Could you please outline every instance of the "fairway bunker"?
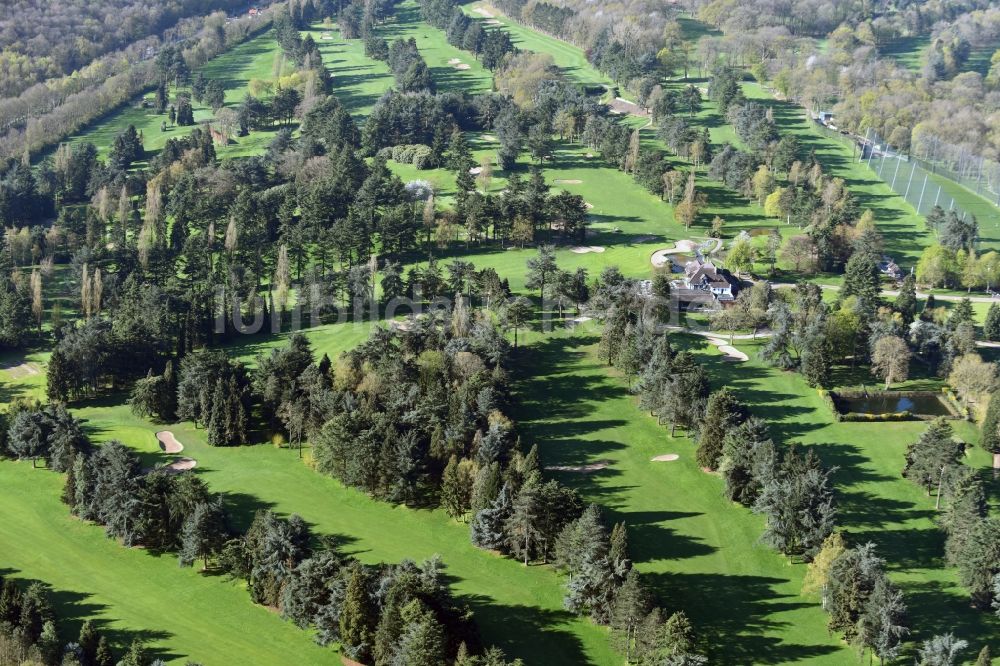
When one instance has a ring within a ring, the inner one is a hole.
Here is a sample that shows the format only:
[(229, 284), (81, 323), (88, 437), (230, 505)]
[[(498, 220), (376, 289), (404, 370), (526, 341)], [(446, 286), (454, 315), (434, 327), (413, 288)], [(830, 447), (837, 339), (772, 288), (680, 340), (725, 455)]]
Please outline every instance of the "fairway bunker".
[(178, 442), (171, 431), (158, 431), (155, 435), (161, 449), (162, 450), (167, 453), (180, 453), (184, 448), (182, 444)]
[(11, 379), (17, 380), (27, 377), (41, 374), (41, 368), (36, 362), (23, 362), (15, 365), (6, 365), (0, 366), (0, 369), (7, 371)]
[(712, 344), (716, 346), (723, 355), (724, 360), (732, 362), (744, 362), (749, 360), (748, 355), (727, 343), (722, 338), (707, 336), (707, 340)]
[(605, 252), (606, 248), (602, 246), (576, 246), (572, 248), (571, 247), (570, 251), (577, 254), (594, 253), (601, 253)]
[(546, 466), (545, 469), (551, 471), (555, 471), (579, 473), (590, 473), (602, 470), (610, 466), (611, 461), (607, 460), (601, 460), (585, 465), (562, 465)]
[[(184, 450), (183, 444), (178, 442), (171, 431), (160, 431), (155, 434), (161, 450), (169, 454), (175, 454)], [(186, 457), (182, 457), (164, 466), (149, 471), (160, 471), (169, 474), (175, 474), (194, 469), (197, 465), (197, 461), (191, 458)]]
[(651, 458), (651, 462), (667, 462), (674, 461), (678, 460), (680, 456), (677, 454), (664, 454)]
[(160, 468), (157, 470), (169, 474), (176, 474), (194, 469), (197, 465), (197, 461), (193, 459), (184, 457), (180, 459)]

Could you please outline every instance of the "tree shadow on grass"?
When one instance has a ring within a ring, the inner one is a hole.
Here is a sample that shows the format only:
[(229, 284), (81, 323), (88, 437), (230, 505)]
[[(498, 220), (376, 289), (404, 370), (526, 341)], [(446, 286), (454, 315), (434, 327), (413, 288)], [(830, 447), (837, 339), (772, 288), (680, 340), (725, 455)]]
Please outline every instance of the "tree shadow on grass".
[[(475, 616), (485, 645), (494, 645), (502, 649), (508, 658), (521, 658), (525, 663), (574, 666), (591, 662), (584, 652), (582, 640), (572, 632), (571, 623), (589, 621), (564, 610), (545, 609), (534, 606), (502, 604), (491, 598), (474, 594), (461, 594), (458, 598), (468, 604)], [(452, 585), (460, 579), (446, 575), (446, 579)]]
[(668, 525), (672, 521), (701, 516), (700, 512), (670, 511), (626, 511), (620, 512), (610, 511), (608, 520), (614, 522), (624, 521), (628, 528), (630, 544), (629, 549), (634, 561), (638, 563), (685, 559), (709, 555), (719, 550), (714, 546), (708, 545), (698, 538), (680, 534)]
[(775, 614), (810, 606), (811, 602), (776, 591), (777, 586), (787, 584), (786, 580), (774, 577), (696, 573), (646, 573), (643, 578), (661, 598), (670, 600), (670, 610), (684, 610), (701, 636), (705, 636), (702, 647), (708, 654), (711, 663), (726, 664), (777, 664), (801, 662), (836, 651), (837, 647), (829, 645), (808, 645), (785, 643), (781, 639), (763, 634), (779, 631), (788, 626), (789, 622), (774, 618)]
[(878, 554), (886, 560), (889, 567), (895, 569), (941, 569), (945, 568), (944, 555), (944, 533), (933, 527), (922, 528), (910, 527), (895, 529), (885, 529), (874, 526), (870, 529), (852, 532), (850, 538), (853, 543), (864, 543), (871, 542), (876, 545)]
[(904, 582), (902, 586), (908, 608), (908, 616), (915, 632), (909, 637), (914, 643), (918, 643), (946, 630), (970, 642), (970, 648), (962, 655), (970, 659), (980, 648), (983, 643), (996, 644), (996, 636), (1000, 635), (1000, 620), (993, 613), (973, 608), (966, 590), (941, 580), (922, 580), (918, 582)]
[[(94, 617), (108, 609), (108, 605), (87, 601), (94, 595), (54, 588), (45, 581), (17, 576), (18, 570), (5, 568), (0, 570), (0, 575), (17, 583), (21, 590), (25, 590), (34, 583), (41, 583), (55, 612), (57, 629), (63, 642), (70, 642), (77, 637), (84, 622), (89, 619), (113, 646), (116, 652), (123, 652), (136, 638), (147, 644), (166, 640), (172, 637), (172, 633), (163, 629), (142, 629), (138, 630), (124, 629), (112, 625), (114, 618), (102, 617)], [(152, 658), (167, 661), (178, 659), (184, 656), (159, 647), (152, 646), (147, 649)]]

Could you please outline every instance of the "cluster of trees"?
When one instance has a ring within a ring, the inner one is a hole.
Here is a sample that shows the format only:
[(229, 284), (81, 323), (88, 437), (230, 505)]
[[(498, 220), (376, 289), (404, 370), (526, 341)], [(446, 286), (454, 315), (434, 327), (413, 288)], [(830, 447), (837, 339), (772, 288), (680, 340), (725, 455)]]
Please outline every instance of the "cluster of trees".
[(796, 446), (782, 447), (774, 443), (765, 421), (749, 415), (748, 407), (737, 399), (732, 392), (724, 388), (709, 395), (703, 415), (696, 424), (697, 458), (700, 465), (707, 470), (719, 471), (725, 482), (725, 493), (728, 498), (750, 508), (766, 517), (766, 525), (761, 540), (785, 555), (812, 560), (835, 527), (836, 511), (831, 479), (832, 470), (824, 468), (811, 447), (803, 455)]
[[(821, 593), (823, 607), (829, 615), (828, 626), (831, 631), (840, 632), (848, 643), (857, 648), (863, 657), (866, 650), (882, 661), (891, 661), (900, 655), (903, 641), (909, 633), (907, 607), (903, 595), (896, 585), (889, 580), (885, 570), (885, 561), (876, 554), (874, 543), (868, 543), (849, 548), (841, 532), (835, 532), (823, 542), (822, 549), (810, 565), (803, 586), (803, 593)], [(951, 664), (951, 661), (928, 661), (918, 660), (917, 664)]]
[(437, 556), (418, 565), (407, 559), (397, 565), (365, 565), (338, 552), (329, 540), (322, 540), (318, 548), (306, 523), (295, 514), (285, 520), (268, 511), (259, 511), (246, 533), (226, 543), (218, 560), (231, 577), (246, 581), (252, 599), (257, 603), (280, 609), (283, 616), (301, 627), (315, 629), (317, 642), (323, 645), (337, 643), (345, 655), (360, 662), (380, 665), (453, 663), (464, 666), (504, 666), (508, 664), (499, 650), (492, 648), (482, 652), (470, 610), (454, 601), (444, 578), (442, 561)]
[[(929, 492), (936, 490), (938, 507), (944, 497), (948, 500), (938, 524), (946, 535), (945, 552), (947, 565), (957, 567), (961, 583), (969, 592), (973, 606), (984, 611), (995, 611), (1000, 603), (1000, 523), (991, 513), (986, 486), (979, 472), (961, 463), (965, 445), (954, 438), (951, 427), (945, 422), (939, 421), (931, 424), (918, 441), (909, 447), (905, 472)], [(993, 454), (1000, 452), (1000, 400), (991, 399), (982, 426), (982, 447)]]
[(590, 62), (602, 72), (620, 84), (626, 84), (660, 70), (661, 62), (657, 57), (663, 43), (663, 35), (669, 12), (662, 7), (642, 0), (616, 3), (596, 14), (586, 2), (528, 2), (524, 0), (504, 0), (497, 3), (499, 9), (512, 18), (547, 33), (574, 43), (585, 51)]
[[(510, 392), (502, 365), (507, 352), (507, 344), (488, 320), (472, 312), (460, 298), (450, 316), (440, 322), (429, 316), (414, 319), (404, 328), (375, 331), (371, 339), (340, 359), (335, 367), (328, 418), (320, 422), (313, 442), (318, 469), (388, 501), (419, 505), (437, 504), (448, 493), (452, 512), (471, 500), (471, 484), (479, 469), (507, 468), (518, 449), (518, 439), (512, 422), (503, 414)], [(445, 466), (460, 467), (460, 489), (454, 476), (447, 476), (452, 487), (444, 491)]]
[(480, 21), (469, 17), (454, 3), (449, 0), (433, 0), (421, 4), (425, 20), (436, 19), (448, 4), (452, 7), (450, 20), (445, 25), (431, 24), (446, 30), (446, 38), (450, 44), (472, 53), (481, 60), (483, 66), (492, 71), (497, 70), (504, 61), (507, 54), (517, 52), (507, 32), (499, 28), (484, 29)]
[[(630, 562), (626, 523), (615, 523), (609, 532), (598, 507), (592, 504), (584, 509), (577, 493), (561, 486), (554, 480), (543, 481), (537, 466), (537, 447), (520, 458), (502, 474), (498, 466), (480, 469), (472, 484), (473, 518), (471, 522), (471, 537), (474, 545), (522, 559), (526, 564), (540, 559), (569, 575), (563, 602), (566, 609), (578, 614), (587, 614), (593, 621), (611, 628), (615, 644), (624, 654), (628, 663), (649, 664), (663, 663), (692, 664), (707, 663), (698, 652), (694, 632), (682, 610), (666, 617)], [(455, 472), (462, 476), (461, 466)]]
[(716, 316), (716, 326), (723, 329), (756, 328), (767, 323), (772, 333), (761, 350), (761, 357), (768, 363), (785, 369), (798, 368), (812, 386), (826, 386), (835, 358), (852, 365), (869, 364), (874, 375), (889, 385), (907, 379), (911, 359), (917, 359), (932, 372), (947, 378), (960, 394), (971, 400), (988, 393), (995, 374), (977, 354), (971, 304), (965, 299), (949, 311), (935, 306), (930, 296), (920, 312), (914, 276), (905, 277), (895, 301), (889, 305), (881, 297), (878, 245), (860, 239), (846, 267), (844, 287), (838, 300), (832, 304), (824, 303), (818, 286), (801, 283), (791, 292), (774, 292), (760, 288), (757, 294), (738, 297), (737, 306)]
[(119, 49), (148, 36), (165, 32), (182, 18), (218, 10), (238, 13), (244, 6), (236, 0), (217, 0), (207, 3), (190, 0), (175, 0), (152, 7), (136, 1), (98, 1), (70, 10), (35, 0), (20, 0), (7, 7), (8, 13), (0, 22), (0, 48), (3, 52), (0, 82), (0, 97), (16, 96), (32, 84), (81, 69), (103, 54)]
[(1000, 260), (996, 252), (987, 252), (981, 255), (976, 255), (975, 246), (979, 239), (979, 227), (975, 216), (961, 217), (952, 209), (946, 213), (936, 205), (926, 217), (927, 227), (936, 234), (937, 242), (924, 249), (916, 267), (916, 276), (919, 283), (934, 287), (964, 287), (969, 290), (980, 288), (992, 289)]
[(396, 39), (389, 46), (386, 59), (393, 74), (398, 90), (404, 93), (409, 93), (425, 91), (434, 93), (434, 82), (431, 76), (429, 68), (417, 49), (416, 40), (412, 36), (408, 39)]
[(31, 459), (34, 467), (39, 459), (44, 460), (49, 468), (61, 472), (69, 471), (72, 467), (75, 456), (89, 452), (89, 442), (82, 429), (80, 421), (76, 419), (61, 405), (43, 407), (34, 403), (13, 402), (0, 417), (0, 453), (21, 459)]
[[(147, 40), (120, 52), (109, 53), (84, 68), (79, 74), (75, 72), (56, 80), (36, 84), (22, 93), (19, 97), (0, 100), (0, 160), (21, 159), (27, 153), (33, 153), (58, 144), (71, 134), (98, 118), (158, 85), (161, 79), (154, 60), (147, 57), (147, 49), (160, 50), (160, 40)], [(189, 71), (199, 67), (216, 55), (270, 27), (273, 11), (266, 11), (254, 17), (243, 15), (230, 21), (222, 11), (183, 23), (164, 39), (168, 42), (179, 41), (183, 46), (183, 58)]]
[[(315, 538), (303, 520), (294, 514), (285, 520), (268, 511), (259, 511), (246, 533), (240, 534), (231, 529), (223, 497), (212, 493), (198, 476), (141, 469), (139, 458), (121, 443), (114, 441), (75, 454), (66, 479), (63, 500), (77, 517), (103, 525), (109, 537), (120, 539), (125, 546), (140, 545), (159, 552), (176, 552), (181, 566), (191, 566), (198, 562), (246, 582), (253, 602), (280, 608), (283, 615), (301, 627), (317, 629), (317, 641), (324, 645), (337, 642), (350, 657), (377, 664), (450, 662), (502, 666), (505, 662), (501, 652), (491, 648), (482, 656), (471, 611), (452, 600), (437, 558), (418, 566), (407, 560), (398, 565), (364, 565), (338, 553), (330, 540)], [(40, 634), (24, 632), (26, 646), (37, 640)], [(146, 666), (149, 660), (125, 661), (119, 664)], [(0, 613), (11, 607), (0, 601)], [(42, 623), (31, 617), (31, 628)], [(19, 612), (23, 619), (34, 609)], [(91, 659), (80, 664), (103, 664)]]
[[(140, 639), (134, 639), (120, 659), (116, 659), (107, 636), (97, 629), (93, 621), (87, 620), (83, 623), (76, 641), (65, 642), (59, 635), (58, 618), (49, 597), (49, 590), (42, 582), (33, 582), (23, 590), (13, 578), (0, 576), (0, 654), (6, 664), (37, 664), (45, 666), (158, 666), (164, 663), (151, 658)], [(186, 666), (199, 666), (191, 661)]]

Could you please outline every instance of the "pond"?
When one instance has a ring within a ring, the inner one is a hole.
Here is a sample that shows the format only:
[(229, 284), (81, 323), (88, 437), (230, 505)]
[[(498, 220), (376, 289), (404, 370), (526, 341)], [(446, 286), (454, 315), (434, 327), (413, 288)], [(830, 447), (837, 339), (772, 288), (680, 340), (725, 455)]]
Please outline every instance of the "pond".
[(676, 273), (683, 273), (685, 265), (691, 261), (693, 261), (695, 257), (691, 255), (677, 253), (679, 254), (674, 254), (668, 255), (672, 263), (672, 270)]
[(872, 414), (886, 414), (908, 412), (915, 415), (930, 416), (951, 416), (952, 412), (944, 401), (939, 395), (927, 392), (899, 393), (876, 393), (866, 395), (837, 395), (835, 400), (838, 410), (843, 414), (851, 413)]

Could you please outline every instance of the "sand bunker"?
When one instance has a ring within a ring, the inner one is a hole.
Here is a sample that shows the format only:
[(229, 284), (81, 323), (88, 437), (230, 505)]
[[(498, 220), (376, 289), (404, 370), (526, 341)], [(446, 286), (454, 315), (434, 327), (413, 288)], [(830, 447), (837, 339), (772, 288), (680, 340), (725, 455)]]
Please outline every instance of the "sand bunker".
[(579, 254), (590, 253), (601, 253), (605, 252), (606, 248), (602, 246), (576, 246), (571, 248), (571, 252)]
[(652, 458), (651, 460), (652, 462), (675, 461), (679, 459), (679, 454), (664, 454)]
[(716, 346), (723, 355), (724, 360), (734, 362), (744, 362), (749, 360), (748, 355), (731, 345), (726, 343), (724, 339), (715, 337), (707, 337), (707, 341)]
[(156, 438), (159, 442), (160, 447), (164, 452), (173, 454), (176, 453), (180, 453), (184, 448), (182, 444), (178, 442), (171, 431), (160, 431), (155, 434)]
[(39, 375), (42, 371), (40, 365), (34, 362), (24, 362), (17, 364), (0, 366), (0, 369), (5, 370), (9, 375), (11, 379), (16, 380), (31, 376)]
[(552, 182), (555, 184), (582, 184), (583, 181), (578, 179), (556, 179)]
[(490, 19), (485, 21), (486, 26), (487, 25), (494, 26), (500, 26), (504, 24), (500, 21), (495, 19)]
[(674, 248), (659, 250), (653, 253), (651, 257), (651, 262), (653, 266), (659, 268), (665, 266), (670, 262), (669, 255), (676, 254), (686, 254), (694, 252), (699, 246), (697, 242), (690, 240), (681, 240), (676, 242)]
[(461, 64), (454, 65), (455, 70), (468, 70), (472, 67), (468, 64), (463, 63)]
[(589, 158), (593, 158), (594, 156), (594, 154), (592, 153), (586, 153), (585, 157)]
[(483, 141), (494, 142), (498, 142), (499, 140), (496, 136), (489, 134), (487, 134), (482, 136)]
[(594, 205), (588, 202), (585, 202), (585, 208), (588, 210), (592, 210), (594, 207)]
[(168, 465), (158, 468), (158, 471), (164, 472), (170, 474), (174, 474), (179, 473), (193, 469), (197, 466), (197, 462), (193, 459), (189, 458), (181, 458), (176, 461)]
[(479, 175), (482, 171), (482, 167), (473, 167), (469, 169), (469, 173), (472, 175)]
[(473, 12), (485, 17), (490, 18), (494, 18), (494, 14), (490, 11), (482, 7), (477, 7), (473, 9)]
[(332, 34), (330, 33), (323, 33), (321, 36), (321, 40), (332, 40), (333, 38)]
[(612, 462), (608, 460), (602, 460), (586, 465), (575, 465), (577, 466), (568, 465), (546, 466), (545, 469), (551, 471), (556, 471), (580, 473), (589, 473), (601, 470), (607, 468)]
[(453, 58), (448, 60), (448, 64), (451, 65), (455, 65), (461, 63), (461, 60), (457, 58)]
[(580, 316), (575, 318), (569, 319), (566, 323), (566, 327), (571, 329), (584, 323), (592, 320), (592, 317), (586, 316)]

